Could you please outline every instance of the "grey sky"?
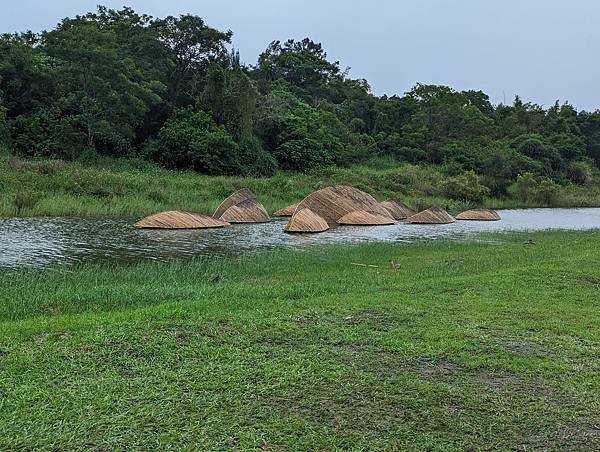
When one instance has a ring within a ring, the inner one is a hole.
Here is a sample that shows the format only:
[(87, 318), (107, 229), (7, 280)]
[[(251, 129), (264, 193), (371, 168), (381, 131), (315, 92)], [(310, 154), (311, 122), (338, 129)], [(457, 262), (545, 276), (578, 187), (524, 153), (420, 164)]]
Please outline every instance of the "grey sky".
[(159, 16), (193, 13), (204, 17), (210, 26), (234, 31), (234, 45), (240, 50), (243, 62), (254, 63), (259, 53), (274, 39), (301, 38), (308, 36), (323, 43), (331, 59), (339, 60), (343, 67), (351, 66), (351, 77), (367, 79), (376, 94), (402, 94), (417, 82), (449, 85), (457, 89), (482, 89), (496, 102), (511, 101), (516, 93), (524, 99), (548, 106), (558, 99), (569, 101), (580, 109), (594, 110), (600, 107), (600, 60), (597, 53), (600, 48), (600, 0), (329, 0), (91, 0), (22, 0), (16, 1), (0, 0), (0, 32), (47, 29), (55, 25), (61, 18), (92, 10), (98, 2), (116, 8), (126, 4), (141, 12)]

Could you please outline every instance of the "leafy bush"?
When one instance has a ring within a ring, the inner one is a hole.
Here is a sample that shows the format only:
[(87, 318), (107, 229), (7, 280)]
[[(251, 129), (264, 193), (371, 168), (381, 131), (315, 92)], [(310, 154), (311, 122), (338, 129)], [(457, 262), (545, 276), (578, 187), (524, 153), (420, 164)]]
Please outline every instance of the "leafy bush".
[(227, 175), (242, 174), (243, 168), (240, 158), (239, 146), (222, 126), (217, 125), (207, 113), (201, 111), (195, 112), (189, 108), (180, 111), (161, 128), (157, 139), (148, 143), (144, 153), (153, 160), (168, 168), (189, 169), (212, 175), (222, 174)]
[(566, 171), (567, 177), (570, 181), (576, 184), (581, 185), (586, 185), (592, 182), (593, 177), (593, 173), (592, 166), (588, 162), (582, 161), (577, 161), (569, 164)]
[(445, 195), (453, 199), (469, 202), (481, 203), (490, 193), (489, 188), (483, 185), (479, 176), (473, 171), (469, 171), (457, 176), (449, 178), (444, 184), (444, 191)]
[(541, 174), (548, 177), (555, 177), (560, 175), (564, 170), (565, 163), (558, 150), (553, 146), (547, 143), (543, 136), (536, 134), (527, 134), (521, 136), (514, 140), (513, 145), (521, 154), (542, 163)]
[(550, 179), (546, 177), (534, 175), (530, 173), (525, 173), (518, 176), (516, 182), (509, 187), (509, 193), (513, 194), (518, 199), (523, 202), (533, 202), (549, 206), (556, 205), (560, 192), (560, 186)]
[(311, 138), (302, 138), (304, 139), (291, 140), (284, 143), (277, 149), (275, 155), (280, 165), (284, 169), (302, 171), (308, 170), (322, 166), (326, 166), (333, 163), (333, 157), (327, 148), (325, 148), (321, 142)]
[(277, 169), (277, 163), (274, 157), (263, 148), (259, 140), (254, 137), (250, 137), (239, 144), (241, 174), (252, 176), (272, 176)]
[(550, 179), (546, 178), (542, 178), (537, 185), (533, 191), (532, 196), (533, 200), (539, 203), (549, 206), (555, 205), (558, 200), (560, 192), (560, 186)]

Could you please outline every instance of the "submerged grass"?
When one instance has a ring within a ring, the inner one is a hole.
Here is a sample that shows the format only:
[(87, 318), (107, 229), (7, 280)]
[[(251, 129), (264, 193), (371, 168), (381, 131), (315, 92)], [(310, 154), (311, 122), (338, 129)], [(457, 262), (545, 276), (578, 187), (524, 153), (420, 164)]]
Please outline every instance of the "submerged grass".
[[(600, 438), (600, 232), (495, 235), (480, 243), (430, 242), (410, 245), (372, 244), (353, 247), (314, 247), (302, 252), (277, 250), (230, 259), (215, 256), (184, 263), (150, 263), (121, 266), (86, 266), (4, 271), (0, 276), (0, 449), (260, 449), (264, 450), (405, 449), (599, 449)], [(386, 267), (391, 258), (400, 265), (396, 269)]]
[[(405, 164), (391, 167), (356, 166), (351, 168), (325, 168), (309, 174), (279, 173), (269, 178), (229, 177), (212, 177), (190, 172), (168, 171), (143, 161), (102, 159), (92, 165), (54, 160), (26, 160), (0, 155), (0, 216), (73, 216), (84, 217), (105, 216), (122, 217), (141, 216), (165, 210), (178, 209), (207, 213), (212, 213), (221, 201), (232, 192), (244, 187), (253, 189), (270, 212), (301, 200), (312, 191), (334, 184), (349, 184), (371, 193), (379, 199), (393, 198), (400, 199), (420, 210), (438, 204), (453, 211), (476, 206), (475, 204), (446, 198), (442, 186), (446, 176), (434, 167), (424, 167)], [(580, 206), (596, 206), (600, 204), (600, 187), (563, 187), (553, 203), (555, 207)], [(512, 199), (490, 199), (485, 202), (487, 207), (498, 208), (533, 206), (538, 204), (525, 203)]]

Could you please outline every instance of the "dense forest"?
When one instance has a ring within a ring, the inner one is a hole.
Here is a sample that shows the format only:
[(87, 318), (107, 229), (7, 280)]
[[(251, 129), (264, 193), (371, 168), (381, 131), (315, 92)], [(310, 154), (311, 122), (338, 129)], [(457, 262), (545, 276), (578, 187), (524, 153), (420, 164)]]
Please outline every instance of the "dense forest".
[(516, 98), (511, 105), (494, 105), (482, 91), (457, 91), (449, 87), (418, 84), (403, 96), (373, 96), (367, 81), (354, 79), (335, 61), (330, 61), (322, 45), (309, 39), (271, 42), (254, 65), (242, 64), (239, 53), (231, 50), (232, 32), (213, 29), (198, 16), (155, 18), (127, 8), (118, 11), (101, 7), (95, 12), (61, 21), (54, 30), (38, 33), (5, 34), (0, 37), (0, 140), (4, 148), (19, 156), (77, 160), (99, 155), (146, 158), (168, 168), (194, 170), (203, 174), (268, 176), (278, 170), (305, 171), (329, 165), (348, 166), (381, 157), (418, 164), (436, 164), (460, 184), (501, 198), (517, 179), (524, 185), (589, 184), (600, 166), (600, 112), (577, 111), (571, 104), (558, 102), (548, 109)]

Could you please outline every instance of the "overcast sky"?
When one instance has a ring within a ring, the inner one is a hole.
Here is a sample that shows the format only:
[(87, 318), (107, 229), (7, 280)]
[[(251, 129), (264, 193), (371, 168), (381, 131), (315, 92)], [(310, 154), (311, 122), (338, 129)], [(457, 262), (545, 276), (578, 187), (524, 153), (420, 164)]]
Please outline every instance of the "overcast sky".
[(516, 94), (527, 100), (548, 106), (558, 100), (567, 100), (580, 109), (594, 110), (600, 107), (600, 0), (142, 0), (51, 0), (0, 0), (0, 32), (10, 32), (31, 29), (35, 31), (51, 28), (62, 18), (93, 10), (98, 2), (116, 9), (126, 4), (141, 12), (157, 16), (191, 13), (202, 16), (212, 27), (234, 31), (234, 46), (240, 50), (244, 63), (255, 63), (258, 55), (272, 40), (309, 37), (323, 43), (331, 59), (339, 60), (343, 68), (351, 66), (351, 77), (368, 79), (375, 94), (402, 94), (418, 82), (450, 85), (457, 89), (480, 89), (489, 94), (494, 102), (511, 102)]

